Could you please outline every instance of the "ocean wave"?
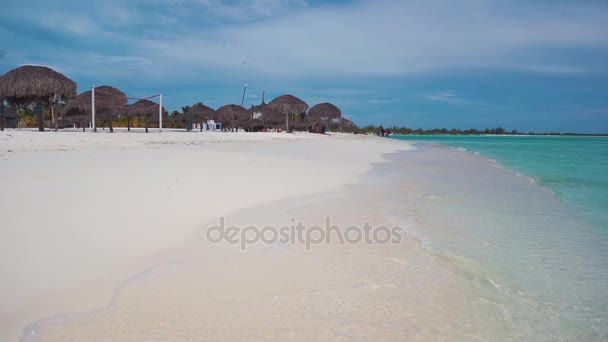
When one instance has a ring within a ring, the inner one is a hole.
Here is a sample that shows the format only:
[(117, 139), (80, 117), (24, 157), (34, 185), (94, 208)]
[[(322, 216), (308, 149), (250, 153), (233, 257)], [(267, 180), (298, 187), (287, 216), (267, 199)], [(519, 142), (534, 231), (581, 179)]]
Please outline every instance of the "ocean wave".
[(466, 148), (462, 147), (452, 147), (451, 149), (452, 151), (461, 152), (466, 152), (467, 150)]

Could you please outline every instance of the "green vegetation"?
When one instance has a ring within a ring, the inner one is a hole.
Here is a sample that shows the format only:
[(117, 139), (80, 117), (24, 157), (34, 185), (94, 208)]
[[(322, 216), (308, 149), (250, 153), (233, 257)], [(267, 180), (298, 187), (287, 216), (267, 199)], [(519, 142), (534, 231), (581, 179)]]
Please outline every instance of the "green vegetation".
[[(585, 135), (602, 136), (606, 134), (585, 134), (571, 133), (549, 132), (521, 132), (515, 129), (509, 130), (502, 127), (491, 128), (487, 128), (483, 130), (474, 129), (474, 128), (465, 130), (457, 129), (438, 128), (430, 129), (414, 129), (406, 127), (400, 127), (395, 126), (383, 128), (390, 130), (391, 134), (414, 135)], [(364, 127), (356, 127), (354, 131), (361, 134), (370, 133), (376, 133), (381, 130), (382, 126), (369, 125)]]

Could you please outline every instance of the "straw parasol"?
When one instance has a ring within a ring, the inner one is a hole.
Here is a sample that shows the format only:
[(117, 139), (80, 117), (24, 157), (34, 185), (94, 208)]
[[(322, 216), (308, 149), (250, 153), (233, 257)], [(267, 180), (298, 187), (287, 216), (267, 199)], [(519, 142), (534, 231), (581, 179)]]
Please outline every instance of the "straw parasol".
[(257, 129), (264, 128), (273, 123), (272, 116), (272, 111), (268, 105), (263, 99), (261, 105), (254, 106), (252, 105), (250, 109), (251, 117), (251, 123), (252, 127), (256, 127)]
[(219, 108), (216, 112), (216, 115), (223, 124), (223, 125), (231, 128), (246, 127), (248, 128), (248, 124), (250, 120), (250, 112), (242, 106), (234, 104), (230, 104)]
[[(190, 106), (184, 114), (184, 120), (189, 124), (196, 122), (198, 122), (201, 132), (202, 130), (202, 122), (213, 118), (216, 112), (215, 110), (201, 103), (197, 103), (191, 107)], [(188, 124), (187, 127), (191, 127)]]
[[(309, 107), (304, 101), (292, 95), (287, 94), (278, 97), (272, 100), (269, 104), (270, 109), (278, 115), (284, 116), (287, 119), (291, 114), (293, 122), (293, 114), (297, 114), (306, 113)], [(289, 125), (287, 125), (287, 130), (290, 131)]]
[(314, 106), (308, 111), (308, 118), (312, 121), (320, 121), (325, 124), (330, 124), (342, 118), (342, 113), (340, 109), (331, 103), (325, 102), (326, 103), (321, 103)]
[(254, 125), (260, 125), (266, 127), (270, 127), (277, 128), (280, 126), (285, 124), (285, 114), (278, 111), (274, 109), (264, 102), (257, 106), (253, 106), (250, 110), (253, 117)]
[(341, 128), (344, 133), (344, 131), (349, 132), (353, 132), (356, 128), (356, 126), (353, 121), (350, 120), (345, 118), (341, 118), (340, 121)]
[[(124, 111), (127, 116), (129, 121), (130, 117), (140, 117), (144, 119), (145, 125), (145, 130), (148, 134), (148, 126), (149, 122), (158, 122), (159, 120), (158, 114), (160, 105), (152, 101), (145, 99), (143, 99), (138, 101), (131, 105), (127, 106), (126, 110)], [(164, 108), (161, 109), (163, 114), (165, 112)], [(129, 123), (129, 131), (130, 129), (130, 121)]]
[[(77, 87), (76, 83), (62, 74), (55, 71), (47, 67), (26, 65), (19, 67), (8, 72), (0, 78), (0, 99), (6, 100), (10, 103), (22, 106), (28, 106), (34, 103), (38, 104), (52, 102), (59, 100), (66, 100), (75, 97), (77, 93)], [(44, 122), (42, 112), (39, 112), (38, 118), (40, 131), (44, 131)]]
[[(126, 95), (118, 89), (110, 86), (101, 86), (95, 88), (95, 99), (96, 119), (99, 119), (99, 122), (109, 122), (110, 130), (113, 133), (112, 120), (122, 111), (126, 111), (128, 100)], [(92, 112), (91, 102), (92, 92), (90, 91), (86, 91), (67, 103), (64, 109), (65, 116), (68, 117), (75, 115), (85, 115)]]

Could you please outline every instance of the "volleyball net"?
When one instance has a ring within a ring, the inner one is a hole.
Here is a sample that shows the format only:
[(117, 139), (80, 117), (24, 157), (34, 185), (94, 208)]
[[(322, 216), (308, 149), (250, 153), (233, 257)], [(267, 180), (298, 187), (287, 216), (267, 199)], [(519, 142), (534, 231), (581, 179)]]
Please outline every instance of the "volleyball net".
[[(159, 132), (162, 132), (163, 118), (163, 94), (156, 94), (147, 97), (139, 98), (131, 97), (127, 97), (128, 100), (133, 100), (137, 102), (143, 100), (149, 100), (153, 99), (158, 98), (158, 103), (152, 104), (147, 107), (139, 108), (139, 110), (144, 111), (152, 109), (158, 105), (158, 112)], [(91, 90), (91, 96), (92, 122), (91, 122), (93, 130), (96, 130), (96, 126), (95, 113), (96, 115), (95, 105), (96, 101), (95, 96), (95, 87), (93, 86)], [(124, 108), (127, 110), (129, 106)]]

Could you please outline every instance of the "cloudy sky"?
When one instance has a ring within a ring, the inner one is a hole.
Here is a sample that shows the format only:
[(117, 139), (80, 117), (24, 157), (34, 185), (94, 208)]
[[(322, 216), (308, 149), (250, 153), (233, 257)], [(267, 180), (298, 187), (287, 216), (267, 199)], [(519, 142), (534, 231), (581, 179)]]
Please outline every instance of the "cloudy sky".
[(23, 64), (48, 65), (75, 80), (82, 92), (94, 85), (113, 85), (135, 98), (160, 93), (164, 94), (166, 107), (171, 110), (200, 101), (213, 107), (240, 102), (244, 84), (248, 84), (245, 107), (260, 103), (265, 89), (267, 99), (286, 93), (294, 94), (311, 104), (328, 101), (337, 104), (347, 116), (359, 124), (405, 125), (411, 127), (480, 128), (502, 126), (511, 129), (545, 131), (608, 132), (608, 2), (553, 0), (526, 1), (442, 0), (411, 1), (205, 0), (116, 0), (94, 1), (68, 0), (4, 0), (0, 16), (0, 74)]

